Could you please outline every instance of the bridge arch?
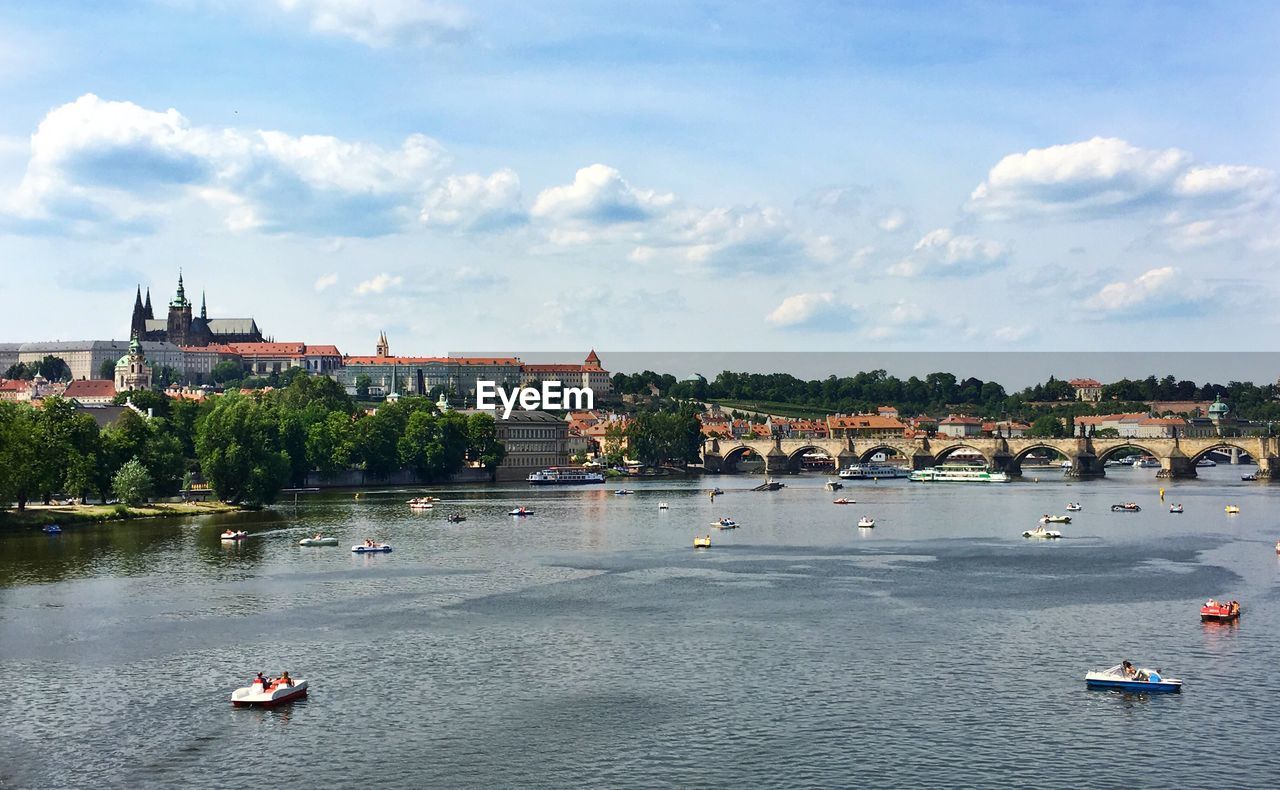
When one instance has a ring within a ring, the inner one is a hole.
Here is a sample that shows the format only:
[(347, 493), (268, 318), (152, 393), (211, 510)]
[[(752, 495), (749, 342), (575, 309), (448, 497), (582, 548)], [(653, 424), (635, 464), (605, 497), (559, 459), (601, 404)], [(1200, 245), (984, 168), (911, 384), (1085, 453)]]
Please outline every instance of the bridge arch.
[(910, 456), (902, 447), (889, 444), (879, 444), (859, 453), (858, 458), (859, 463), (865, 464), (872, 462), (873, 456), (879, 453), (883, 453), (888, 461), (892, 461), (895, 458), (900, 459), (909, 460)]
[(1223, 450), (1235, 449), (1239, 450), (1242, 456), (1247, 456), (1256, 463), (1255, 454), (1240, 443), (1226, 439), (1218, 443), (1206, 447), (1191, 457), (1191, 464), (1195, 464), (1212, 452)]
[(1132, 450), (1138, 450), (1148, 456), (1161, 458), (1162, 454), (1151, 450), (1148, 446), (1144, 446), (1140, 441), (1126, 441), (1101, 451), (1097, 454), (1097, 459), (1099, 463), (1105, 463), (1115, 457), (1121, 455), (1132, 454)]
[(759, 458), (762, 466), (765, 462), (764, 454), (757, 448), (742, 443), (724, 452), (721, 457), (721, 472), (732, 473), (738, 471), (738, 465), (746, 458), (754, 456)]
[(1034, 443), (1018, 451), (1014, 456), (1014, 462), (1020, 466), (1025, 459), (1033, 452), (1037, 450), (1049, 450), (1055, 458), (1069, 459), (1068, 454), (1060, 447), (1051, 443)]
[(826, 447), (816, 444), (807, 444), (789, 452), (787, 458), (787, 471), (798, 471), (801, 467), (801, 463), (804, 456), (815, 451), (831, 459), (833, 465), (838, 466), (839, 462), (837, 457), (831, 454), (830, 450)]
[(945, 463), (947, 458), (957, 451), (963, 449), (972, 451), (980, 455), (988, 466), (992, 466), (992, 459), (983, 451), (974, 445), (962, 442), (958, 442), (950, 445), (939, 451), (934, 454), (934, 459), (936, 464), (940, 464)]

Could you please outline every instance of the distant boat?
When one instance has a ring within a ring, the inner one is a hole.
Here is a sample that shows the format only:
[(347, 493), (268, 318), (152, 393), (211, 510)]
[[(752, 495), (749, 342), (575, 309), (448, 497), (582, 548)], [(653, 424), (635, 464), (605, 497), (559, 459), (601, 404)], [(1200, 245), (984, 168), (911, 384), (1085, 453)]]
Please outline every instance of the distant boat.
[(707, 536), (695, 536), (693, 540), (693, 545), (694, 549), (711, 548), (711, 539), (709, 535)]
[(1145, 456), (1137, 460), (1132, 464), (1136, 468), (1159, 468), (1161, 465), (1159, 460), (1151, 456)]
[(1030, 530), (1025, 531), (1021, 534), (1025, 538), (1054, 539), (1058, 539), (1062, 537), (1061, 531), (1054, 529), (1047, 529), (1044, 525), (1040, 525)]
[(950, 482), (973, 483), (999, 483), (1008, 482), (1010, 478), (1006, 473), (999, 471), (991, 472), (984, 466), (977, 466), (962, 464), (943, 464), (933, 467), (911, 472), (908, 479), (915, 482)]
[(1179, 503), (1170, 505), (1169, 512), (1173, 514), (1181, 514), (1184, 512), (1183, 505)]
[(660, 510), (665, 510), (669, 509), (669, 504), (665, 501), (659, 503), (658, 508)]
[(1065, 508), (1068, 512), (1077, 512), (1082, 510), (1082, 506), (1078, 503), (1068, 503)]
[(857, 526), (861, 528), (873, 528), (875, 525), (875, 520), (868, 516), (864, 516), (858, 522)]
[(42, 531), (47, 534), (61, 534), (62, 530), (59, 525), (55, 524), (49, 524), (42, 528)]
[(1088, 688), (1110, 688), (1130, 691), (1163, 692), (1177, 693), (1181, 691), (1182, 681), (1174, 678), (1163, 678), (1159, 670), (1140, 668), (1134, 669), (1132, 675), (1125, 674), (1123, 663), (1105, 670), (1094, 670), (1086, 673), (1086, 683)]
[(1139, 512), (1141, 509), (1138, 504), (1130, 502), (1131, 503), (1116, 504), (1111, 506), (1111, 510), (1114, 512)]
[(532, 485), (570, 485), (599, 484), (605, 482), (605, 477), (603, 473), (596, 471), (589, 471), (579, 467), (551, 467), (532, 473), (527, 478), (527, 482)]
[(843, 484), (836, 480), (828, 480), (825, 484), (825, 488), (830, 491), (835, 491), (839, 490), (843, 488)]
[(1229, 505), (1225, 507), (1225, 512), (1228, 514), (1240, 514), (1240, 507), (1233, 505)]
[(1201, 459), (1194, 465), (1197, 467), (1216, 467), (1217, 463), (1211, 459), (1207, 457)]
[(909, 470), (904, 467), (890, 464), (854, 464), (839, 471), (838, 475), (843, 480), (866, 480), (903, 478), (909, 476)]

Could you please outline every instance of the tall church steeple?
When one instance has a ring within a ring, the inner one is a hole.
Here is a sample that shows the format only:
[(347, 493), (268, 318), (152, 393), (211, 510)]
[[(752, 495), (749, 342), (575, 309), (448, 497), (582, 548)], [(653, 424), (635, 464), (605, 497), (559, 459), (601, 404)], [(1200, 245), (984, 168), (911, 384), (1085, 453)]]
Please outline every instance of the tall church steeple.
[(202, 291), (202, 298), (200, 316), (201, 319), (207, 320), (206, 296), (204, 291)]
[(130, 331), (132, 336), (140, 336), (145, 333), (145, 313), (141, 295), (141, 289), (139, 285), (135, 298), (131, 319), (131, 327)]
[(146, 319), (151, 320), (155, 318), (153, 311), (149, 288), (149, 286), (146, 293), (144, 308), (144, 314)]

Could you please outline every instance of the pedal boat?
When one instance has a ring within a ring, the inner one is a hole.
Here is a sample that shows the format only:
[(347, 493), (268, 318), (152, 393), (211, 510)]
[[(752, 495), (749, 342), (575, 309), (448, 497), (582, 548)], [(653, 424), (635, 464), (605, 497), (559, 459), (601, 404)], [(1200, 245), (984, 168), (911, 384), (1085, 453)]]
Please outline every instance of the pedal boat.
[(695, 536), (693, 540), (693, 548), (698, 549), (711, 548), (711, 539), (709, 535), (707, 536)]
[(232, 694), (231, 699), (233, 705), (237, 707), (245, 707), (252, 706), (269, 707), (307, 697), (307, 679), (295, 680), (290, 686), (282, 686), (271, 682), (265, 689), (261, 683), (256, 681), (250, 686), (236, 689)]
[(246, 539), (250, 535), (245, 531), (232, 531), (228, 530), (221, 533), (220, 539), (223, 541), (237, 541)]
[(1070, 503), (1066, 505), (1065, 510), (1069, 512), (1078, 512), (1082, 510), (1082, 506), (1078, 503)]
[(1169, 512), (1172, 514), (1181, 514), (1185, 511), (1182, 504), (1174, 504), (1170, 505)]
[(52, 535), (61, 534), (62, 530), (58, 525), (54, 524), (50, 524), (43, 527), (42, 530), (44, 533)]
[(1240, 514), (1240, 507), (1233, 505), (1229, 505), (1225, 507), (1225, 512), (1228, 514)]
[(737, 522), (728, 518), (723, 518), (715, 522), (711, 522), (710, 526), (720, 529), (735, 529), (739, 526)]
[(1094, 670), (1087, 673), (1085, 677), (1088, 688), (1105, 688), (1144, 692), (1180, 693), (1182, 685), (1181, 679), (1163, 677), (1158, 670), (1139, 668), (1135, 677), (1126, 677), (1123, 672), (1122, 665), (1117, 665), (1105, 670)]
[(1062, 537), (1061, 532), (1055, 529), (1047, 529), (1044, 525), (1040, 525), (1031, 530), (1024, 531), (1021, 535), (1025, 538), (1050, 539), (1057, 539)]
[(860, 528), (872, 528), (876, 525), (872, 518), (864, 516), (859, 521), (856, 525)]
[(1222, 623), (1234, 621), (1239, 618), (1242, 610), (1238, 601), (1219, 602), (1214, 599), (1210, 599), (1200, 608), (1200, 617), (1203, 622), (1218, 622)]
[(526, 516), (533, 515), (534, 510), (523, 507), (519, 507), (508, 512), (508, 515), (513, 516)]
[(359, 545), (351, 547), (351, 551), (355, 553), (384, 553), (392, 551), (392, 547), (386, 544), (379, 544), (374, 546)]
[(840, 505), (844, 505), (855, 504), (855, 501), (847, 498), (842, 497), (837, 499), (833, 500), (833, 504)]
[(300, 540), (298, 546), (337, 546), (339, 542), (336, 537), (308, 537)]
[(1135, 503), (1126, 503), (1122, 504), (1116, 504), (1111, 506), (1111, 510), (1114, 512), (1140, 512), (1141, 508)]
[(411, 499), (407, 502), (408, 506), (411, 510), (424, 510), (433, 509), (435, 500), (429, 497)]
[(1042, 524), (1067, 524), (1071, 523), (1071, 517), (1059, 515), (1044, 515), (1038, 522)]

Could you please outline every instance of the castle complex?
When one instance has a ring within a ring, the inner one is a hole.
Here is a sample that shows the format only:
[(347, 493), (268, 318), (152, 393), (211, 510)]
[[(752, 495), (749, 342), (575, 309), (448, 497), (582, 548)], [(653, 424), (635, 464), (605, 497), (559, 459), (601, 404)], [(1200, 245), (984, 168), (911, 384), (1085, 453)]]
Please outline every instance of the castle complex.
[(179, 274), (176, 296), (169, 304), (167, 319), (156, 319), (153, 312), (149, 287), (144, 303), (140, 286), (137, 292), (131, 320), (131, 336), (141, 340), (167, 342), (180, 347), (203, 347), (216, 344), (255, 343), (263, 342), (263, 336), (253, 318), (208, 318), (203, 294), (199, 317), (193, 317), (193, 306), (186, 296), (182, 275)]

